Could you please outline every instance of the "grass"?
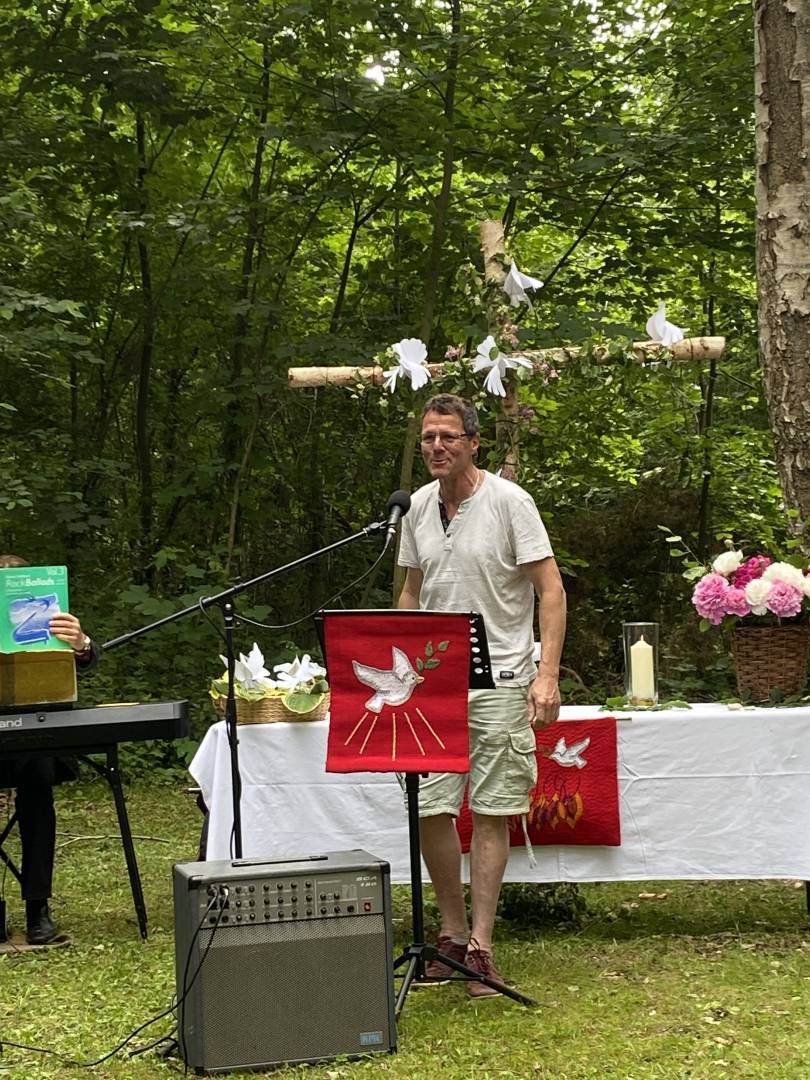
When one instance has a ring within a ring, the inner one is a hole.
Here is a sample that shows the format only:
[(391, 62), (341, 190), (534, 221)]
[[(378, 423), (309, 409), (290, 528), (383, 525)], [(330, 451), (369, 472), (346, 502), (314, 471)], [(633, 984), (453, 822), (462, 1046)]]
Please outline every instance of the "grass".
[[(504, 922), (497, 929), (497, 957), (500, 970), (541, 1004), (533, 1011), (503, 999), (471, 1003), (459, 984), (411, 992), (399, 1027), (399, 1053), (358, 1062), (336, 1061), (278, 1071), (282, 1080), (338, 1080), (374, 1076), (420, 1080), (494, 1080), (505, 1077), (551, 1080), (756, 1077), (806, 1079), (810, 1073), (810, 1032), (804, 1022), (810, 1006), (810, 931), (803, 888), (791, 882), (735, 882), (594, 884), (581, 888), (589, 909), (580, 926), (528, 931)], [(169, 1007), (174, 987), (171, 864), (195, 858), (201, 818), (184, 787), (135, 785), (127, 794), (143, 881), (150, 921), (149, 941), (139, 939), (111, 798), (102, 784), (95, 782), (67, 785), (58, 791), (59, 830), (54, 913), (74, 939), (69, 948), (0, 957), (0, 1039), (53, 1049), (66, 1058), (90, 1060), (101, 1056), (143, 1021)], [(55, 1057), (5, 1046), (0, 1057), (0, 1073), (15, 1080), (74, 1077), (88, 1073)], [(170, 1078), (184, 1071), (178, 1059), (163, 1060), (151, 1051), (133, 1059), (120, 1054), (90, 1071), (101, 1078)], [(395, 889), (395, 917), (400, 943), (410, 940), (408, 889)], [(5, 890), (12, 918), (18, 922), (22, 907), (15, 882), (8, 879)], [(168, 1017), (132, 1041), (138, 1047), (171, 1028)]]

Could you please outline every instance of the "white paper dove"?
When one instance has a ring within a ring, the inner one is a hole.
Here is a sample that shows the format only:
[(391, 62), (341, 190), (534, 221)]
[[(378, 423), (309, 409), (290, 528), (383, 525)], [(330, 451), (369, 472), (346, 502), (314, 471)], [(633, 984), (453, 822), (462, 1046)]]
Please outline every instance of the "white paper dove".
[(646, 327), (650, 340), (658, 342), (667, 347), (684, 339), (684, 330), (667, 321), (665, 317), (665, 305), (662, 301), (658, 306), (657, 311), (647, 320)]
[[(275, 688), (278, 684), (269, 676), (269, 672), (264, 665), (264, 656), (255, 641), (249, 655), (240, 653), (239, 659), (235, 662), (235, 680), (244, 690), (259, 690)], [(227, 669), (227, 657), (220, 655), (220, 658)]]
[(484, 383), (485, 389), (491, 394), (504, 397), (506, 393), (503, 381), (503, 376), (507, 369), (513, 369), (519, 366), (532, 368), (531, 362), (524, 357), (507, 355), (500, 352), (493, 336), (491, 335), (478, 345), (477, 354), (473, 362), (473, 370), (478, 371), (490, 368)]
[(392, 346), (400, 361), (399, 365), (386, 371), (384, 377), (386, 389), (391, 393), (395, 391), (397, 377), (401, 376), (410, 378), (412, 389), (417, 390), (426, 384), (431, 376), (425, 365), (427, 354), (427, 346), (418, 338), (403, 339)]
[(311, 660), (310, 655), (305, 653), (301, 659), (296, 655), (292, 662), (274, 665), (274, 671), (278, 676), (277, 685), (287, 690), (291, 690), (317, 677), (326, 676), (326, 670), (322, 666)]
[(392, 669), (386, 670), (378, 669), (352, 660), (352, 666), (358, 680), (375, 691), (365, 704), (365, 708), (375, 713), (380, 713), (384, 705), (401, 705), (408, 701), (417, 685), (425, 680), (415, 671), (407, 655), (396, 646), (392, 646)]
[(540, 289), (543, 285), (543, 281), (534, 278), (519, 271), (513, 259), (502, 287), (509, 297), (511, 306), (516, 307), (523, 301), (531, 303), (525, 289)]
[(588, 748), (590, 741), (589, 737), (568, 746), (563, 736), (557, 742), (554, 749), (548, 756), (562, 766), (582, 768), (588, 763), (581, 755)]

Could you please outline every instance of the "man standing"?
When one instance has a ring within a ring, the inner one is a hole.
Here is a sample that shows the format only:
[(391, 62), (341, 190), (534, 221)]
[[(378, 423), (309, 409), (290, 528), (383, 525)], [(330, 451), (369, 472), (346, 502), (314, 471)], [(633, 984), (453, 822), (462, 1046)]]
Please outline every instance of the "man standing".
[[(495, 690), (472, 690), (469, 697), (470, 775), (432, 774), (421, 786), (420, 829), (423, 852), (441, 913), (440, 952), (497, 981), (504, 982), (492, 960), (492, 935), (500, 890), (509, 850), (508, 817), (529, 811), (529, 792), (537, 780), (534, 728), (544, 728), (559, 715), (559, 665), (565, 631), (566, 605), (564, 588), (545, 529), (531, 496), (517, 485), (477, 468), (475, 458), (479, 445), (479, 419), (470, 401), (445, 393), (430, 399), (423, 409), (421, 443), (423, 457), (433, 481), (415, 492), (410, 511), (403, 521), (399, 563), (408, 570), (398, 604), (399, 608), (481, 612), (487, 631)], [(455, 824), (468, 778), (473, 827), (470, 862), (471, 874), (472, 926), (468, 921), (461, 878), (461, 851)], [(533, 662), (534, 594), (538, 597), (542, 652), (539, 670)], [(454, 971), (436, 959), (427, 965), (426, 976), (437, 980), (449, 978)], [(472, 998), (494, 996), (498, 992), (479, 981), (469, 981), (466, 986)]]
[[(53, 793), (53, 786), (78, 776), (77, 764), (74, 759), (48, 756), (32, 756), (0, 762), (0, 787), (16, 788), (15, 807), (21, 843), (21, 890), (26, 910), (26, 939), (29, 944), (44, 945), (54, 941), (59, 934), (51, 919), (48, 902), (51, 895), (55, 854), (56, 822)], [(70, 645), (73, 650), (77, 672), (81, 674), (93, 668), (98, 661), (99, 649), (84, 632), (78, 618), (69, 613), (60, 613), (49, 622), (50, 633)], [(0, 555), (0, 568), (24, 567), (31, 564), (17, 555)]]

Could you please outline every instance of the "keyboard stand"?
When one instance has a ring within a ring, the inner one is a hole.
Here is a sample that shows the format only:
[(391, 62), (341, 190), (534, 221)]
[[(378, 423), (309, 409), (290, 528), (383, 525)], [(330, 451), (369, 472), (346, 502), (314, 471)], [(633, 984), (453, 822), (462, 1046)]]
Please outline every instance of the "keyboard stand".
[[(143, 892), (121, 780), (119, 764), (118, 744), (98, 747), (98, 753), (104, 753), (106, 761), (102, 763), (86, 755), (76, 755), (105, 779), (111, 790), (115, 805), (120, 834), (125, 856), (130, 885), (141, 938), (146, 940), (148, 919)], [(0, 861), (5, 864), (17, 880), (21, 880), (20, 872), (9, 855), (2, 846), (17, 821), (17, 815), (15, 810), (0, 835)]]
[(141, 938), (146, 941), (148, 920), (144, 897), (121, 780), (118, 751), (118, 744), (113, 744), (103, 748), (106, 759), (104, 764), (84, 755), (80, 755), (81, 759), (91, 766), (97, 773), (105, 778), (112, 792), (116, 810), (120, 834), (126, 862), (132, 895)]
[(13, 811), (0, 835), (0, 859), (11, 872), (18, 882), (21, 882), (21, 873), (11, 858), (4, 849), (3, 845), (17, 821), (17, 812)]

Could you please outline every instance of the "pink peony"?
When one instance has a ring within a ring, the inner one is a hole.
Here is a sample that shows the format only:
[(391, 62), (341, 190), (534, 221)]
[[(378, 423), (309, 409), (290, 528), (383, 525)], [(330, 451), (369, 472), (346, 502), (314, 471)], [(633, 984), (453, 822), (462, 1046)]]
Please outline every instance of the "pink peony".
[(751, 614), (751, 607), (746, 597), (745, 590), (731, 585), (726, 595), (726, 614), (743, 617)]
[(780, 617), (789, 617), (797, 615), (801, 611), (803, 594), (800, 590), (791, 585), (781, 581), (775, 581), (772, 586), (767, 598), (767, 605), (770, 611)]
[(761, 555), (757, 555), (744, 562), (735, 572), (732, 578), (732, 585), (738, 589), (744, 589), (749, 582), (762, 576), (766, 568), (770, 565), (772, 561), (769, 557)]
[(727, 611), (728, 594), (731, 590), (728, 581), (719, 573), (709, 573), (699, 580), (693, 592), (692, 601), (699, 615), (714, 625), (718, 625)]

